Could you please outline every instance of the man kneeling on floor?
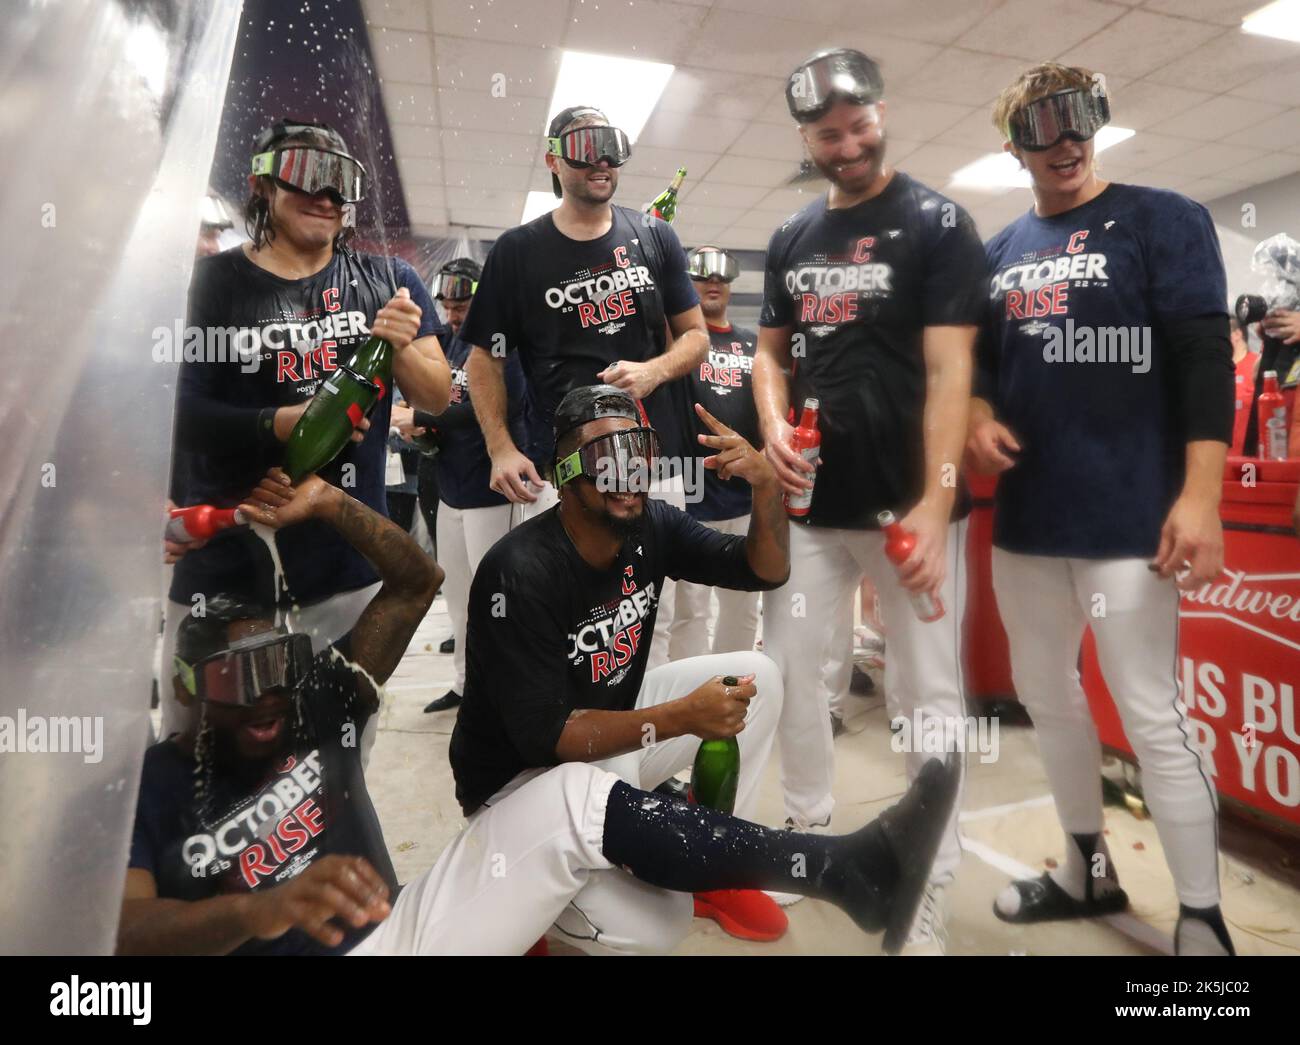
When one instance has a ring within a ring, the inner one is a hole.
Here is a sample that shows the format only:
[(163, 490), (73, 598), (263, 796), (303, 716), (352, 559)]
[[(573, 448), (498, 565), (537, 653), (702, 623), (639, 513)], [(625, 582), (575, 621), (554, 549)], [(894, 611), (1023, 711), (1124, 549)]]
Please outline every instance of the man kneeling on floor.
[(212, 596), (204, 618), (187, 617), (178, 638), (178, 688), (201, 708), (197, 729), (153, 746), (146, 756), (118, 936), (118, 953), (362, 954), (523, 953), (600, 874), (636, 876), (644, 893), (749, 888), (795, 891), (840, 905), (866, 932), (886, 931), (886, 949), (900, 947), (919, 902), (956, 791), (956, 772), (933, 762), (899, 803), (855, 834), (830, 837), (775, 831), (631, 787), (608, 770), (577, 762), (552, 767), (475, 814), (430, 869), (399, 890), (361, 770), (356, 740), (379, 701), (373, 687), (389, 677), (442, 581), (442, 572), (401, 529), (336, 488), (311, 477), (293, 487), (275, 470), (240, 508), (248, 518), (279, 529), (313, 517), (332, 524), (376, 566), (384, 584), (348, 635), (314, 658), (298, 638), (276, 628), (270, 613)]

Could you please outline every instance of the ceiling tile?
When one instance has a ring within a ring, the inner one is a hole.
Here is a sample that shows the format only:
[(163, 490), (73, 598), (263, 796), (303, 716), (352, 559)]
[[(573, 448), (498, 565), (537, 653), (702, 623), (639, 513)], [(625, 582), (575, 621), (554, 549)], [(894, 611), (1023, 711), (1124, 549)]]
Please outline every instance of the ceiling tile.
[(1184, 155), (1198, 147), (1198, 143), (1191, 140), (1171, 137), (1143, 131), (1101, 153), (1102, 162), (1112, 162), (1138, 170), (1149, 168), (1178, 156)]
[(933, 187), (941, 188), (956, 170), (979, 159), (989, 151), (967, 147), (952, 146), (931, 142), (923, 145), (907, 157), (906, 168), (908, 173), (921, 180), (933, 183)]
[(498, 163), (521, 166), (530, 165), (543, 148), (539, 137), (531, 135), (508, 134), (484, 130), (444, 129), (442, 133), (442, 153), (446, 158), (483, 164)]
[(1291, 106), (1300, 106), (1300, 68), (1295, 68), (1293, 63), (1284, 71), (1277, 69), (1269, 71), (1258, 77), (1232, 89), (1229, 93), (1241, 97), (1254, 98)]
[(710, 169), (709, 176), (723, 182), (736, 185), (750, 185), (771, 189), (781, 187), (787, 178), (791, 176), (793, 169), (791, 163), (786, 160), (773, 160), (741, 156), (725, 155)]
[(1221, 142), (1200, 145), (1191, 151), (1155, 164), (1155, 170), (1180, 171), (1200, 178), (1211, 177), (1221, 171), (1234, 170), (1264, 155), (1263, 151), (1244, 146), (1228, 145)]
[(410, 207), (407, 211), (412, 224), (433, 225), (445, 225), (449, 214), (444, 208), (436, 207)]
[(435, 157), (441, 155), (440, 132), (436, 127), (410, 124), (390, 123), (390, 129), (392, 133), (395, 154), (399, 157)]
[(1081, 65), (1109, 75), (1140, 77), (1168, 63), (1225, 31), (1220, 27), (1141, 10), (1135, 10), (1127, 13), (1083, 43), (1065, 53), (1060, 60), (1068, 65)]
[(973, 50), (1019, 57), (1031, 62), (1059, 54), (1080, 43), (1125, 13), (1123, 8), (1093, 0), (1011, 0), (977, 21), (956, 42), (959, 46)]
[(743, 72), (770, 77), (775, 73), (783, 78), (816, 48), (824, 30), (820, 27), (806, 22), (731, 11), (715, 7), (709, 13), (695, 39), (683, 57), (685, 64)]
[(1263, 148), (1281, 147), (1288, 143), (1300, 144), (1300, 108), (1292, 108), (1253, 126), (1233, 133), (1226, 133), (1229, 129), (1225, 127), (1223, 140), (1230, 144), (1239, 144)]
[(487, 189), (502, 189), (516, 191), (528, 191), (533, 168), (523, 165), (486, 164), (478, 162), (448, 159), (443, 162), (445, 183), (449, 187), (475, 187)]
[(1141, 131), (1161, 122), (1193, 110), (1209, 101), (1213, 94), (1154, 83), (1148, 80), (1139, 80), (1122, 88), (1110, 87), (1112, 119), (1116, 125)]
[(935, 59), (922, 68), (904, 75), (900, 87), (903, 94), (978, 108), (989, 106), (999, 93), (1019, 76), (1026, 64), (1022, 59), (1010, 58), (948, 47)]
[(433, 84), (433, 54), (430, 35), (425, 33), (377, 28), (370, 33), (370, 45), (376, 68), (381, 80), (394, 80), (417, 84)]
[[(973, 26), (994, 12), (1005, 0), (925, 0), (924, 8), (914, 0), (872, 0), (870, 7), (870, 22), (883, 34), (944, 44), (950, 44)], [(843, 28), (860, 31), (863, 19), (862, 6), (853, 5), (838, 24)]]
[(664, 148), (637, 145), (633, 148), (632, 157), (624, 168), (625, 172), (641, 176), (651, 176), (663, 179), (665, 187), (678, 168), (684, 165), (688, 170), (688, 178), (702, 179), (718, 159), (718, 152), (698, 152), (675, 148)]
[(566, 26), (568, 0), (478, 0), (474, 3), (463, 0), (433, 0), (432, 28), (438, 34), (535, 46), (559, 47)]
[(738, 207), (695, 205), (684, 202), (679, 209), (684, 218), (689, 211), (691, 221), (719, 225), (726, 227), (732, 224), (746, 213), (746, 208)]
[(478, 226), (494, 228), (499, 231), (517, 226), (522, 213), (522, 206), (512, 211), (500, 211), (484, 209), (452, 207), (449, 212), (449, 221), (457, 225)]
[(649, 119), (637, 139), (637, 146), (642, 144), (666, 148), (682, 148), (695, 151), (724, 150), (733, 142), (748, 125), (747, 121), (726, 119), (705, 114), (693, 115), (681, 112), (656, 111)]
[(775, 190), (769, 193), (756, 205), (756, 209), (779, 212), (783, 217), (801, 209), (822, 195), (824, 186), (818, 186), (814, 188), (786, 188)]
[(496, 190), (473, 187), (448, 187), (445, 193), (447, 204), (454, 211), (465, 209), (474, 209), (521, 212), (524, 204), (526, 193), (519, 191)]
[(507, 96), (520, 95), (550, 99), (554, 91), (561, 53), (558, 49), (514, 45), (435, 35), (435, 52), (437, 82), (439, 86), (484, 91), (500, 90), (502, 85)]
[(865, 33), (859, 23), (836, 32), (835, 45), (857, 48), (867, 54), (878, 63), (885, 86), (885, 97), (890, 99), (895, 85), (903, 80), (908, 72), (933, 60), (943, 49), (942, 44), (886, 35), (873, 29)]
[(793, 123), (783, 126), (755, 121), (731, 143), (728, 152), (737, 156), (752, 156), (769, 159), (788, 159), (794, 167), (802, 155), (801, 139)]
[(597, 2), (573, 4), (563, 40), (564, 49), (602, 54), (616, 54), (623, 57), (675, 64), (688, 52), (707, 14), (707, 8), (660, 0), (604, 0)]
[(1261, 68), (1300, 60), (1300, 44), (1241, 32), (1228, 32), (1184, 54), (1148, 75), (1151, 80), (1199, 90), (1224, 92), (1256, 78)]
[(1284, 111), (1283, 107), (1263, 102), (1220, 95), (1180, 115), (1152, 126), (1152, 130), (1159, 133), (1205, 141), (1223, 141), (1226, 128), (1248, 128)]
[(784, 84), (782, 79), (759, 77), (741, 73), (678, 65), (658, 102), (657, 111), (680, 112), (715, 116), (725, 119), (752, 120), (763, 110), (767, 101), (781, 94)]
[(423, 31), (428, 30), (427, 11), (428, 7), (427, 0), (363, 0), (362, 7), (367, 25), (399, 29)]
[(898, 135), (912, 140), (923, 141), (933, 138), (976, 115), (988, 126), (990, 134), (994, 133), (984, 110), (952, 103), (898, 95), (887, 97), (886, 116), (886, 130), (889, 135)]
[(1147, 9), (1227, 26), (1239, 26), (1243, 17), (1265, 5), (1270, 0), (1147, 0), (1144, 5)]
[(409, 209), (417, 207), (422, 208), (446, 208), (446, 197), (444, 191), (440, 186), (407, 184), (405, 188), (406, 201)]
[(1239, 167), (1218, 172), (1214, 176), (1220, 179), (1227, 179), (1230, 174), (1236, 176), (1237, 180), (1244, 180), (1246, 185), (1258, 185), (1297, 172), (1300, 168), (1300, 156), (1283, 152), (1273, 152), (1266, 155), (1245, 161)]
[(497, 132), (536, 136), (540, 149), (548, 121), (547, 103), (540, 98), (513, 96), (498, 97), (489, 92), (478, 92), (460, 89), (440, 89), (438, 93), (442, 127), (446, 129), (485, 129)]
[(766, 250), (770, 241), (770, 233), (758, 230), (741, 228), (734, 225), (719, 237), (723, 242), (719, 245), (734, 249), (743, 249)]
[(759, 187), (730, 184), (726, 183), (711, 173), (709, 181), (697, 184), (683, 193), (683, 202), (692, 205), (714, 205), (747, 208), (757, 203), (770, 191), (770, 187)]
[[(855, 16), (859, 9), (860, 0), (820, 0), (804, 5), (798, 12), (801, 19), (824, 25), (837, 24), (842, 18)], [(789, 18), (792, 8), (791, 0), (711, 0), (711, 6), (747, 14), (781, 18)]]
[(1003, 139), (1001, 135), (991, 122), (991, 109), (976, 109), (955, 125), (932, 137), (937, 143), (978, 149), (985, 153), (1001, 150)]
[(405, 157), (395, 156), (402, 186), (433, 185), (441, 187), (443, 183), (443, 160), (425, 157)]
[(434, 125), (438, 124), (437, 92), (432, 85), (406, 83), (390, 80), (383, 83), (383, 96), (386, 114), (390, 122)]

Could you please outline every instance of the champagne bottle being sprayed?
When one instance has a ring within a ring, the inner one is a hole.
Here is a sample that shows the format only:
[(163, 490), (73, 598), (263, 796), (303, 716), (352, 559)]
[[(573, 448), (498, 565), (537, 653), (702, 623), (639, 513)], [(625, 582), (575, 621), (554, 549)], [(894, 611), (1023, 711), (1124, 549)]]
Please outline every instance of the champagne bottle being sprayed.
[[(740, 768), (740, 752), (737, 737), (703, 740), (698, 748), (692, 769), (689, 800), (727, 814), (733, 814)], [(740, 681), (734, 676), (724, 676), (721, 680), (724, 686), (738, 686)]]
[(390, 342), (372, 335), (350, 358), (324, 381), (291, 432), (285, 448), (283, 467), (293, 482), (319, 470), (335, 458), (346, 445), (352, 433), (391, 387), (393, 352)]
[(679, 167), (668, 188), (651, 202), (648, 209), (651, 215), (671, 224), (675, 216), (679, 190), (687, 173), (686, 167)]

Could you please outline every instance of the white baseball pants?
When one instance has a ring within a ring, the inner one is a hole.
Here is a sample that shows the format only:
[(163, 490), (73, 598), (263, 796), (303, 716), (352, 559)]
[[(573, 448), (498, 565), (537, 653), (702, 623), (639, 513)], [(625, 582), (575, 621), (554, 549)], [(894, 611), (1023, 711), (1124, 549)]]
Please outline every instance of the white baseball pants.
[[(674, 661), (711, 653), (753, 649), (758, 627), (760, 593), (699, 585), (691, 582), (677, 582), (673, 617), (669, 629), (669, 660)], [(723, 533), (743, 536), (748, 533), (750, 515), (702, 524)], [(709, 624), (713, 621), (712, 642), (709, 637)], [(713, 606), (714, 598), (717, 604), (716, 616)]]
[(465, 686), (465, 661), (467, 610), (470, 585), (480, 562), (488, 550), (509, 531), (512, 507), (508, 504), (461, 510), (440, 502), (436, 525), (439, 562), (446, 574), (442, 590), (447, 602), (447, 610), (453, 628), (455, 681), (453, 689), (463, 695)]

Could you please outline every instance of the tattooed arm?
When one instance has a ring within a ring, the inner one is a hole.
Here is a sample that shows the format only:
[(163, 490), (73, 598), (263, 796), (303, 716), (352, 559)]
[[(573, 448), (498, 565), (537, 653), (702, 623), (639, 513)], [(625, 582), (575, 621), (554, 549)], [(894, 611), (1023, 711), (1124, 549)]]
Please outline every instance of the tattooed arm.
[[(315, 517), (332, 525), (375, 567), (383, 583), (380, 590), (361, 613), (351, 632), (351, 658), (354, 664), (381, 686), (391, 675), (444, 580), (444, 571), (398, 526), (349, 495), (313, 475), (293, 487), (281, 469), (272, 469), (240, 507), (246, 518), (277, 529)], [(377, 702), (377, 696), (363, 676), (358, 690), (364, 701)]]

